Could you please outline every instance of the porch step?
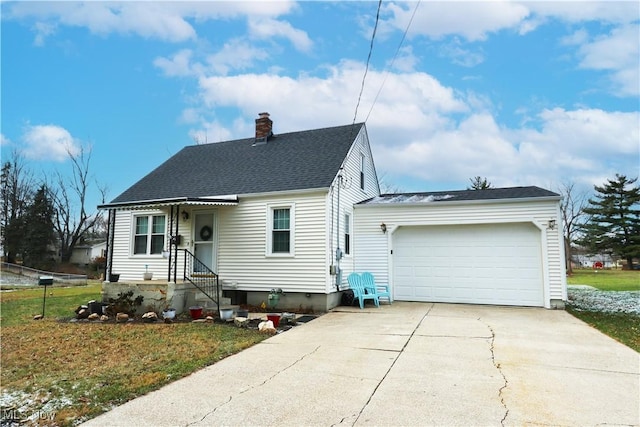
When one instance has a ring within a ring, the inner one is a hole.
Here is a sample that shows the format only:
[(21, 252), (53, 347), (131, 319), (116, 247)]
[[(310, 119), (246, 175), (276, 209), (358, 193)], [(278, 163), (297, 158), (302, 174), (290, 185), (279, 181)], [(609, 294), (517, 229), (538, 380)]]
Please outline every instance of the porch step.
[[(210, 302), (213, 303), (213, 301), (207, 295), (202, 292), (198, 291), (199, 292), (196, 292), (194, 297), (196, 302), (201, 303), (206, 303)], [(231, 302), (231, 298), (225, 297), (221, 297), (220, 302), (220, 306), (228, 304), (232, 303)], [(204, 305), (206, 304), (201, 304)]]

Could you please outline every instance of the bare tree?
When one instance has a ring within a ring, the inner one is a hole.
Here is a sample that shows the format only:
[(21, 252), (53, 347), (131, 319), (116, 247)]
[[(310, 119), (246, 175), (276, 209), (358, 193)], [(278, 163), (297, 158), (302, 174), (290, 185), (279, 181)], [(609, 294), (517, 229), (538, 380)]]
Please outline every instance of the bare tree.
[(588, 195), (584, 192), (578, 192), (575, 188), (575, 184), (571, 182), (566, 182), (561, 184), (559, 191), (562, 197), (561, 206), (561, 213), (563, 221), (563, 231), (565, 248), (566, 266), (568, 275), (573, 273), (571, 260), (572, 258), (572, 244), (576, 239), (581, 227), (588, 221), (589, 217), (584, 213), (584, 209), (587, 205), (588, 201)]
[(378, 179), (381, 194), (398, 194), (403, 192), (403, 191), (399, 186), (392, 184), (389, 183), (387, 179), (387, 174), (383, 174), (379, 177), (379, 181)]
[[(70, 260), (74, 248), (101, 220), (101, 214), (97, 212), (89, 212), (86, 205), (87, 201), (87, 193), (91, 182), (90, 171), (91, 150), (81, 146), (80, 152), (76, 154), (67, 151), (73, 167), (72, 177), (65, 178), (62, 174), (58, 173), (56, 177), (57, 181), (55, 188), (52, 192), (52, 198), (55, 208), (54, 227), (60, 247), (61, 262), (65, 263)], [(106, 187), (96, 184), (101, 197), (101, 204), (106, 200)]]
[(24, 161), (18, 151), (14, 150), (9, 160), (4, 163), (2, 167), (0, 192), (2, 207), (2, 215), (0, 219), (0, 226), (2, 234), (2, 245), (5, 261), (15, 263), (16, 257), (22, 250), (23, 237), (25, 222), (25, 214), (35, 192), (35, 184), (31, 172), (26, 169)]

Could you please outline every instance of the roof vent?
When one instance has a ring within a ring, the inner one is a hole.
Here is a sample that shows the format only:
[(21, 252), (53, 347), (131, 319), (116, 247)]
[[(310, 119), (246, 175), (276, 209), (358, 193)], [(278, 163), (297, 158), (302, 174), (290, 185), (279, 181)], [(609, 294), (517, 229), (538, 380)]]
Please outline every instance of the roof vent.
[(273, 135), (272, 129), (273, 127), (273, 122), (269, 117), (269, 113), (265, 112), (259, 114), (259, 118), (255, 120), (256, 125), (255, 130), (255, 141), (254, 145), (259, 145), (266, 144), (269, 137)]

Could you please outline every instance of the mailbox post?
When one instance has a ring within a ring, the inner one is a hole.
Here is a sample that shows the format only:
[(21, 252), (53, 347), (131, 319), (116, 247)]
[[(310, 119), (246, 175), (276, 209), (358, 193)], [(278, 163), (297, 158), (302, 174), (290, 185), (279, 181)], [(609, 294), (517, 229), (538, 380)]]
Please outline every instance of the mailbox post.
[(39, 278), (38, 285), (43, 286), (44, 286), (43, 305), (42, 313), (42, 317), (44, 318), (45, 312), (46, 298), (47, 292), (47, 286), (52, 285), (53, 285), (53, 277), (51, 276), (40, 276)]

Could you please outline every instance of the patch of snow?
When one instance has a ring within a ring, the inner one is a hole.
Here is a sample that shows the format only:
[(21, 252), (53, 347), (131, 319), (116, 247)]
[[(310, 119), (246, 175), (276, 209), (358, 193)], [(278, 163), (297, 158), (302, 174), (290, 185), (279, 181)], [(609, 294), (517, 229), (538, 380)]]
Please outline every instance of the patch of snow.
[(456, 197), (448, 194), (442, 195), (435, 195), (413, 194), (397, 194), (399, 195), (387, 196), (378, 196), (370, 200), (367, 204), (389, 204), (396, 203), (394, 204), (408, 203), (427, 203), (450, 199)]
[(632, 314), (640, 316), (640, 291), (603, 291), (584, 285), (573, 286), (573, 285), (568, 287), (568, 305), (578, 310), (589, 311), (596, 311), (608, 313), (621, 313)]

